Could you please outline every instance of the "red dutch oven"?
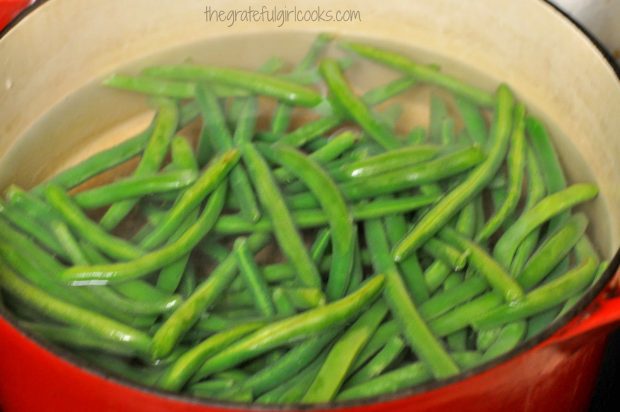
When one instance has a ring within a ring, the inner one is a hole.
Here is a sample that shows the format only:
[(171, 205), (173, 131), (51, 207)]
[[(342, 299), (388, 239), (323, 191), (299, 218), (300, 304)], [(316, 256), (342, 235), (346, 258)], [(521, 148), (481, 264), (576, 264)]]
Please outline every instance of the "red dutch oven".
[[(420, 386), (392, 395), (343, 404), (280, 408), (280, 410), (415, 411), (457, 410), (462, 411), (563, 411), (586, 409), (598, 374), (606, 338), (620, 319), (620, 301), (617, 277), (620, 237), (620, 115), (620, 83), (612, 63), (573, 23), (547, 3), (536, 0), (455, 0), (311, 1), (299, 0), (286, 8), (359, 11), (361, 18), (355, 21), (288, 21), (280, 25), (273, 22), (219, 22), (206, 19), (205, 3), (196, 1), (110, 0), (103, 1), (48, 0), (28, 9), (0, 39), (0, 189), (13, 181), (28, 187), (60, 167), (127, 136), (146, 108), (132, 98), (89, 87), (109, 72), (202, 53), (203, 60), (219, 64), (254, 67), (267, 56), (277, 54), (296, 59), (316, 32), (326, 31), (366, 39), (443, 63), (448, 71), (487, 86), (501, 80), (508, 82), (522, 100), (551, 126), (562, 161), (568, 167), (570, 180), (596, 181), (601, 191), (598, 200), (587, 210), (594, 230), (590, 233), (602, 255), (611, 262), (608, 271), (572, 311), (553, 322), (543, 333), (495, 361), (445, 381)], [(5, 411), (195, 411), (278, 410), (274, 408), (215, 403), (158, 391), (110, 377), (64, 351), (52, 348), (18, 329), (10, 313), (0, 312), (0, 410)], [(216, 0), (207, 3), (214, 10), (248, 9), (249, 2)], [(264, 0), (258, 7), (284, 7), (280, 2)], [(110, 128), (117, 124), (128, 125), (121, 131)]]

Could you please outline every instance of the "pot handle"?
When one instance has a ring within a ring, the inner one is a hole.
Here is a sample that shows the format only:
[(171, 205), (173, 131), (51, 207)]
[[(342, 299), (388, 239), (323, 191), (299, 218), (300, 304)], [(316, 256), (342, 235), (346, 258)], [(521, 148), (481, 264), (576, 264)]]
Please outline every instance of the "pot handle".
[(554, 335), (551, 339), (554, 343), (571, 339), (605, 327), (610, 327), (620, 322), (620, 269), (614, 276), (609, 285), (584, 313), (578, 316), (572, 321)]

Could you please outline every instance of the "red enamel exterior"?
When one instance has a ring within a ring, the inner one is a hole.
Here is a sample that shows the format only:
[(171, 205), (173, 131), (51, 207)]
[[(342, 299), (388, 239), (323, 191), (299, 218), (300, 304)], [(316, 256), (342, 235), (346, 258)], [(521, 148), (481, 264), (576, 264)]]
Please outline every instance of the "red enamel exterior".
[[(599, 368), (607, 335), (620, 317), (620, 297), (608, 298), (608, 291), (600, 295), (584, 313), (537, 346), (504, 363), (460, 381), (426, 392), (386, 402), (344, 408), (340, 409), (353, 412), (406, 411), (496, 411), (500, 410), (521, 411), (539, 410), (564, 412), (584, 410), (588, 405)], [(208, 406), (181, 401), (120, 384), (84, 370), (56, 356), (25, 336), (5, 320), (0, 317), (0, 406), (4, 412), (41, 411), (81, 412), (128, 411), (208, 412), (231, 411), (230, 408)]]

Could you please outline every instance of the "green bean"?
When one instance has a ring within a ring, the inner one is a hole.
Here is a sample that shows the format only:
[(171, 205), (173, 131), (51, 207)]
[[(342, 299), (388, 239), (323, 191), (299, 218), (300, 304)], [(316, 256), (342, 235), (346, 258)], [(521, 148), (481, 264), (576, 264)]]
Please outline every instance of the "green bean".
[(131, 261), (118, 263), (86, 266), (74, 266), (63, 271), (59, 276), (62, 281), (75, 285), (101, 284), (122, 282), (144, 276), (173, 262), (185, 255), (210, 231), (222, 210), (226, 194), (226, 186), (223, 182), (213, 193), (198, 219), (177, 241), (170, 243), (155, 251), (147, 253)]
[(142, 250), (130, 243), (120, 238), (109, 234), (102, 229), (101, 226), (92, 221), (86, 216), (82, 212), (63, 189), (53, 184), (48, 184), (44, 190), (46, 198), (50, 204), (63, 218), (66, 223), (82, 237), (90, 242), (108, 255), (115, 258), (124, 260), (137, 258), (143, 254)]
[(508, 352), (516, 347), (525, 337), (527, 329), (527, 323), (523, 321), (508, 324), (500, 330), (499, 334), (496, 339), (485, 352), (482, 358), (485, 361), (498, 357)]
[[(165, 99), (158, 100), (158, 111), (154, 126), (139, 163), (133, 173), (136, 176), (143, 176), (155, 173), (160, 167), (168, 150), (168, 147), (179, 122), (179, 112), (176, 103), (170, 100)], [(101, 226), (106, 230), (110, 230), (114, 228), (118, 225), (137, 203), (137, 199), (132, 199), (113, 204), (106, 212), (100, 221)]]
[(380, 352), (362, 368), (349, 379), (347, 381), (344, 389), (360, 384), (378, 376), (394, 362), (402, 353), (405, 347), (404, 341), (399, 336), (395, 336), (389, 340)]
[[(159, 359), (164, 357), (172, 351), (175, 345), (185, 332), (197, 321), (200, 316), (217, 298), (233, 280), (237, 270), (235, 255), (230, 255), (212, 271), (209, 277), (198, 286), (192, 295), (187, 298), (184, 303), (177, 308), (155, 333), (150, 350), (152, 359)], [(252, 252), (261, 249), (269, 239), (266, 235), (258, 234), (248, 237), (248, 244)]]
[(495, 214), (489, 218), (485, 225), (477, 234), (476, 239), (479, 242), (489, 239), (505, 222), (508, 217), (516, 210), (521, 194), (523, 183), (525, 156), (525, 137), (524, 132), (525, 110), (525, 106), (521, 104), (517, 104), (515, 111), (515, 122), (511, 140), (511, 147), (509, 151), (507, 161), (508, 165), (509, 183), (507, 194), (505, 199)]
[(251, 390), (256, 395), (260, 395), (274, 388), (293, 377), (316, 358), (336, 336), (338, 332), (328, 332), (309, 339), (297, 345), (276, 362), (253, 375), (241, 384), (241, 388)]
[(459, 96), (461, 96), (481, 106), (488, 107), (493, 105), (493, 97), (487, 93), (472, 86), (466, 84), (451, 76), (441, 73), (433, 67), (418, 64), (406, 56), (390, 51), (359, 43), (347, 43), (342, 46), (361, 56), (399, 70), (411, 76), (415, 79), (422, 82), (439, 86)]
[(380, 325), (373, 335), (362, 349), (350, 369), (350, 375), (351, 375), (362, 367), (387, 344), (387, 342), (400, 332), (400, 325), (394, 320), (385, 321), (381, 326)]
[(490, 327), (499, 326), (514, 321), (522, 319), (550, 308), (564, 301), (580, 291), (591, 283), (597, 269), (597, 262), (592, 258), (587, 258), (578, 266), (560, 277), (541, 286), (528, 293), (523, 299), (511, 305), (498, 307), (488, 312), (481, 317), (473, 320), (474, 327)]
[(387, 314), (388, 309), (383, 301), (378, 301), (364, 313), (357, 320), (336, 342), (330, 350), (324, 363), (302, 399), (302, 403), (310, 403), (327, 402), (334, 398), (344, 381), (348, 371), (357, 355)]
[(407, 142), (411, 145), (418, 145), (423, 143), (427, 138), (427, 133), (425, 128), (421, 126), (417, 126), (412, 129), (411, 130), (407, 136)]
[[(183, 279), (186, 270), (190, 255), (186, 255), (169, 265), (168, 265), (161, 270), (156, 284), (159, 289), (172, 293), (176, 290)], [(198, 174), (199, 165), (190, 144), (186, 139), (181, 136), (175, 136), (172, 141), (171, 146), (171, 150), (172, 164), (181, 169), (191, 170)], [(199, 209), (193, 209), (168, 240), (168, 243), (178, 240), (193, 222), (198, 218)], [(146, 234), (138, 242), (143, 242), (147, 236)]]
[[(429, 299), (429, 292), (424, 282), (423, 271), (416, 254), (412, 254), (406, 259), (400, 262), (398, 266), (403, 276), (403, 279), (414, 302), (419, 305)], [(385, 217), (384, 221), (386, 234), (391, 246), (400, 240), (406, 234), (406, 223), (403, 215), (396, 214)]]
[(132, 349), (139, 354), (143, 354), (147, 352), (151, 340), (149, 336), (137, 330), (96, 313), (65, 302), (22, 280), (4, 263), (0, 262), (0, 273), (1, 287), (25, 303), (53, 318), (63, 322), (83, 329), (101, 338), (121, 343)]
[[(348, 200), (352, 201), (389, 193), (397, 192), (428, 183), (432, 183), (464, 172), (479, 164), (483, 159), (482, 152), (477, 148), (466, 148), (430, 161), (374, 176), (351, 179), (339, 185), (339, 189)], [(308, 193), (291, 196), (288, 203), (294, 208), (310, 208), (316, 204), (316, 199)]]
[(292, 316), (296, 314), (296, 310), (283, 288), (279, 287), (273, 288), (272, 297), (277, 314), (284, 317), (288, 317)]
[(417, 82), (413, 79), (409, 77), (402, 77), (386, 84), (372, 89), (363, 94), (362, 101), (368, 105), (376, 105), (385, 101), (412, 88)]
[(316, 376), (324, 362), (327, 355), (327, 353), (323, 353), (314, 360), (303, 370), (290, 380), (266, 393), (257, 400), (258, 403), (268, 404), (277, 403), (299, 403)]
[(364, 177), (371, 176), (394, 170), (432, 159), (440, 153), (440, 147), (431, 145), (418, 145), (414, 146), (393, 150), (365, 159), (355, 162), (349, 163), (340, 169), (348, 176), (353, 177)]
[(282, 136), (276, 144), (280, 143), (296, 147), (300, 147), (312, 140), (326, 133), (340, 125), (341, 121), (339, 117), (334, 115), (330, 115), (304, 124), (293, 131)]
[[(407, 212), (418, 209), (431, 204), (440, 197), (437, 195), (419, 195), (417, 196), (405, 197), (394, 199), (381, 199), (366, 203), (362, 203), (351, 207), (351, 213), (356, 221), (382, 217)], [(257, 232), (265, 232), (273, 230), (271, 221), (264, 218), (258, 222), (253, 224), (236, 215), (223, 215), (216, 224), (215, 231), (220, 234), (233, 234)], [(292, 216), (296, 225), (301, 228), (306, 228), (319, 227), (328, 223), (327, 217), (323, 211), (319, 209), (306, 209), (292, 212)]]
[(60, 326), (20, 321), (18, 326), (29, 332), (42, 337), (52, 343), (71, 348), (81, 350), (89, 350), (123, 356), (132, 356), (136, 354), (134, 350), (117, 342), (101, 339), (102, 337), (87, 333), (83, 330), (68, 326)]
[[(332, 137), (326, 145), (316, 151), (309, 154), (309, 157), (322, 165), (336, 158), (351, 148), (354, 144), (360, 140), (360, 134), (350, 131), (345, 131), (333, 137)], [(274, 169), (273, 176), (280, 182), (290, 182), (294, 179), (294, 175), (285, 168)]]
[(469, 261), (479, 274), (483, 276), (496, 291), (508, 302), (514, 302), (523, 296), (523, 291), (521, 287), (510, 275), (499, 262), (496, 261), (483, 250), (479, 245), (463, 236), (449, 227), (445, 227), (441, 232), (441, 236), (445, 239), (457, 245), (461, 248), (470, 252)]
[(162, 377), (157, 381), (157, 387), (168, 390), (179, 390), (187, 383), (192, 376), (209, 357), (222, 350), (239, 339), (264, 326), (264, 322), (253, 322), (237, 326), (227, 331), (216, 334), (210, 337), (186, 352), (169, 367)]
[[(540, 162), (542, 171), (542, 176), (544, 180), (549, 194), (553, 194), (566, 188), (567, 184), (566, 179), (559, 160), (547, 131), (541, 121), (531, 116), (526, 119), (526, 126), (527, 130), (533, 150)], [(569, 216), (569, 212), (564, 212), (549, 221), (549, 231), (555, 231)]]
[[(235, 381), (231, 379), (215, 379), (193, 384), (187, 390), (187, 392), (194, 396), (205, 398), (220, 399), (226, 399), (227, 391), (231, 389), (235, 383)], [(250, 402), (252, 398), (250, 393)]]
[(423, 273), (424, 283), (428, 291), (432, 294), (441, 286), (448, 276), (452, 273), (452, 269), (446, 264), (442, 261), (437, 260), (432, 263)]
[(488, 311), (498, 307), (502, 304), (503, 298), (498, 294), (494, 292), (490, 292), (482, 295), (470, 301), (429, 322), (429, 327), (436, 335), (441, 337), (446, 336), (461, 330), (469, 326), (473, 318), (479, 318)]
[[(542, 179), (539, 164), (532, 149), (528, 144), (527, 151), (527, 161), (526, 166), (528, 174), (528, 193), (525, 206), (524, 211), (528, 210), (535, 206), (546, 194), (546, 189)], [(521, 243), (516, 252), (510, 267), (511, 274), (515, 276), (522, 271), (528, 259), (538, 243), (539, 233), (540, 229), (534, 229)]]
[(351, 277), (347, 291), (347, 295), (355, 291), (359, 288), (363, 281), (364, 275), (364, 271), (361, 254), (361, 249), (359, 243), (357, 234), (359, 229), (355, 225), (354, 246), (355, 250), (353, 267), (352, 270)]
[(131, 177), (119, 180), (109, 184), (86, 190), (75, 195), (74, 200), (77, 205), (83, 208), (94, 208), (103, 206), (127, 199), (138, 198), (143, 196), (183, 189), (193, 183), (197, 177), (196, 172), (189, 170), (175, 171), (148, 176)]
[[(165, 80), (147, 76), (133, 76), (118, 74), (114, 74), (101, 83), (106, 86), (122, 90), (137, 92), (160, 97), (167, 97), (177, 99), (192, 99), (195, 95), (196, 83)], [(220, 85), (216, 85), (215, 91), (218, 96), (244, 96), (249, 93), (244, 90)]]
[(485, 291), (488, 285), (487, 281), (480, 277), (473, 277), (463, 281), (459, 286), (434, 295), (420, 306), (419, 310), (421, 315), (428, 321), (436, 318)]
[[(218, 151), (230, 150), (233, 149), (233, 137), (227, 127), (225, 118), (217, 98), (207, 86), (198, 86), (196, 98), (201, 108), (206, 127), (209, 132), (210, 141)], [(251, 221), (255, 221), (259, 219), (261, 215), (254, 193), (251, 186), (245, 169), (242, 164), (238, 164), (231, 170), (230, 177), (232, 191), (239, 202), (242, 214)], [(205, 143), (201, 141), (200, 144)]]
[(444, 121), (448, 116), (447, 109), (445, 103), (438, 95), (432, 94), (430, 102), (429, 136), (430, 140), (436, 142), (440, 142), (442, 134), (442, 125)]
[[(293, 75), (301, 73), (313, 67), (334, 37), (326, 34), (319, 34), (312, 44), (304, 57), (295, 68), (292, 73)], [(286, 131), (291, 121), (292, 107), (281, 103), (275, 110), (272, 118), (271, 129), (273, 133), (282, 133)]]
[(332, 237), (332, 248), (333, 258), (326, 288), (327, 297), (331, 300), (341, 297), (345, 294), (353, 264), (354, 250), (353, 235), (354, 237), (353, 219), (343, 197), (333, 182), (327, 174), (319, 165), (293, 148), (279, 145), (272, 148), (263, 147), (263, 152), (269, 159), (282, 165), (302, 180), (317, 198), (328, 219)]
[(493, 253), (494, 257), (500, 262), (509, 267), (515, 252), (521, 242), (537, 227), (551, 218), (567, 210), (580, 203), (588, 201), (594, 198), (598, 193), (596, 186), (589, 184), (574, 184), (566, 189), (552, 194), (544, 198), (535, 206), (531, 209), (523, 213), (519, 219), (509, 228), (505, 232), (496, 244)]
[(246, 238), (237, 238), (234, 243), (233, 249), (236, 257), (239, 270), (243, 277), (254, 299), (257, 308), (264, 316), (269, 317), (275, 315), (275, 308), (270, 296), (267, 284), (263, 278), (259, 269), (250, 251)]
[(319, 267), (326, 253), (331, 241), (331, 232), (329, 228), (321, 228), (317, 233), (314, 241), (310, 249), (310, 255), (312, 259)]
[(465, 128), (468, 134), (473, 140), (477, 144), (483, 147), (487, 144), (487, 128), (485, 120), (479, 108), (474, 104), (468, 100), (459, 96), (455, 96), (456, 105), (459, 112)]
[(256, 189), (259, 200), (273, 223), (274, 234), (279, 245), (284, 254), (295, 268), (300, 281), (303, 285), (311, 287), (320, 287), (321, 283), (320, 276), (305, 247), (289, 211), (275, 182), (267, 164), (258, 151), (252, 145), (245, 145), (241, 147), (242, 157), (246, 163), (250, 175)]
[(381, 220), (367, 220), (364, 225), (366, 237), (375, 270), (386, 275), (386, 285), (384, 295), (392, 314), (398, 321), (402, 329), (403, 334), (409, 345), (419, 358), (427, 364), (437, 378), (447, 377), (458, 373), (459, 369), (444, 349), (441, 344), (433, 335), (419, 314), (408, 293), (398, 270), (389, 255), (389, 247)]
[[(160, 290), (172, 293), (177, 290), (178, 287), (181, 282), (189, 261), (190, 253), (187, 253), (175, 261), (163, 267), (158, 276), (156, 285)], [(169, 239), (168, 243), (176, 242), (188, 230), (198, 217), (199, 210), (195, 209), (188, 215)]]
[(200, 66), (188, 64), (179, 64), (181, 65), (157, 66), (148, 68), (143, 71), (144, 75), (173, 79), (210, 82), (232, 86), (250, 91), (260, 95), (268, 96), (290, 104), (311, 107), (315, 106), (321, 102), (321, 96), (313, 90), (290, 81), (266, 74), (237, 69), (215, 67), (211, 66)]
[(0, 200), (0, 213), (12, 224), (33, 238), (41, 245), (50, 251), (63, 257), (68, 257), (67, 252), (54, 234), (49, 231), (40, 221), (36, 220), (30, 219), (27, 213), (17, 208), (10, 205), (4, 205)]
[(383, 286), (384, 279), (383, 275), (376, 275), (355, 292), (339, 300), (329, 304), (288, 318), (271, 324), (238, 341), (206, 362), (199, 371), (197, 377), (201, 378), (213, 373), (229, 368), (288, 342), (308, 336), (321, 331), (325, 331), (332, 327), (341, 326), (349, 321), (363, 308), (376, 298)]
[(181, 223), (191, 212), (197, 208), (206, 196), (213, 192), (216, 188), (222, 184), (221, 182), (237, 163), (239, 159), (239, 152), (235, 149), (231, 149), (223, 153), (209, 163), (194, 184), (184, 191), (174, 205), (163, 217), (156, 227), (141, 241), (140, 246), (146, 250), (152, 249), (160, 245), (176, 231)]
[(478, 194), (492, 179), (501, 165), (506, 153), (512, 124), (513, 97), (511, 92), (506, 85), (501, 85), (496, 94), (496, 107), (492, 140), (493, 144), (485, 161), (467, 176), (465, 180), (447, 194), (427, 213), (421, 219), (394, 249), (393, 254), (395, 260), (400, 261), (417, 249), (440, 230), (461, 208)]
[(336, 61), (332, 59), (324, 59), (320, 65), (320, 72), (329, 90), (331, 97), (337, 102), (338, 106), (346, 111), (350, 117), (354, 120), (378, 143), (382, 146), (388, 149), (393, 149), (402, 146), (388, 128), (378, 120), (365, 103), (353, 93), (342, 73), (340, 67)]
[(540, 282), (573, 248), (578, 242), (585, 232), (588, 222), (586, 216), (580, 213), (572, 217), (561, 227), (553, 234), (551, 234), (530, 259), (521, 273), (517, 277), (517, 281), (522, 285), (524, 289), (530, 289)]
[(467, 258), (469, 254), (469, 251), (461, 252), (450, 245), (438, 239), (434, 238), (428, 241), (423, 247), (423, 250), (431, 256), (447, 265), (455, 271), (459, 271), (463, 269), (467, 263)]

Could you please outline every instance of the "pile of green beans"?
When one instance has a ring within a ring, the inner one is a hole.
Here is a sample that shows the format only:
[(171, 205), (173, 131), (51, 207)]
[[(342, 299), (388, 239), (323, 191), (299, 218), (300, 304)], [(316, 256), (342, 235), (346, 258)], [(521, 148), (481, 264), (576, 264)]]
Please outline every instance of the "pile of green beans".
[[(0, 204), (0, 301), (13, 313), (21, 327), (44, 340), (74, 352), (93, 365), (132, 382), (212, 400), (272, 404), (336, 402), (390, 393), (429, 381), (446, 379), (509, 352), (571, 308), (606, 268), (587, 236), (588, 217), (572, 209), (597, 197), (597, 186), (582, 182), (568, 183), (547, 130), (503, 83), (493, 92), (476, 88), (432, 66), (418, 64), (406, 56), (366, 44), (343, 43), (333, 48), (334, 36), (320, 34), (300, 63), (287, 71), (281, 59), (271, 59), (257, 71), (187, 64), (150, 67), (137, 75), (118, 74), (104, 81), (105, 86), (153, 97), (156, 115), (145, 131), (70, 168), (28, 190), (12, 185)], [(348, 74), (373, 62), (394, 69), (397, 78), (360, 95)], [(430, 85), (429, 118), (416, 118), (412, 129), (404, 131), (398, 117), (414, 93), (427, 93)], [(137, 166), (129, 175), (117, 176), (124, 163), (134, 160)], [(198, 137), (186, 125), (202, 122)]]

